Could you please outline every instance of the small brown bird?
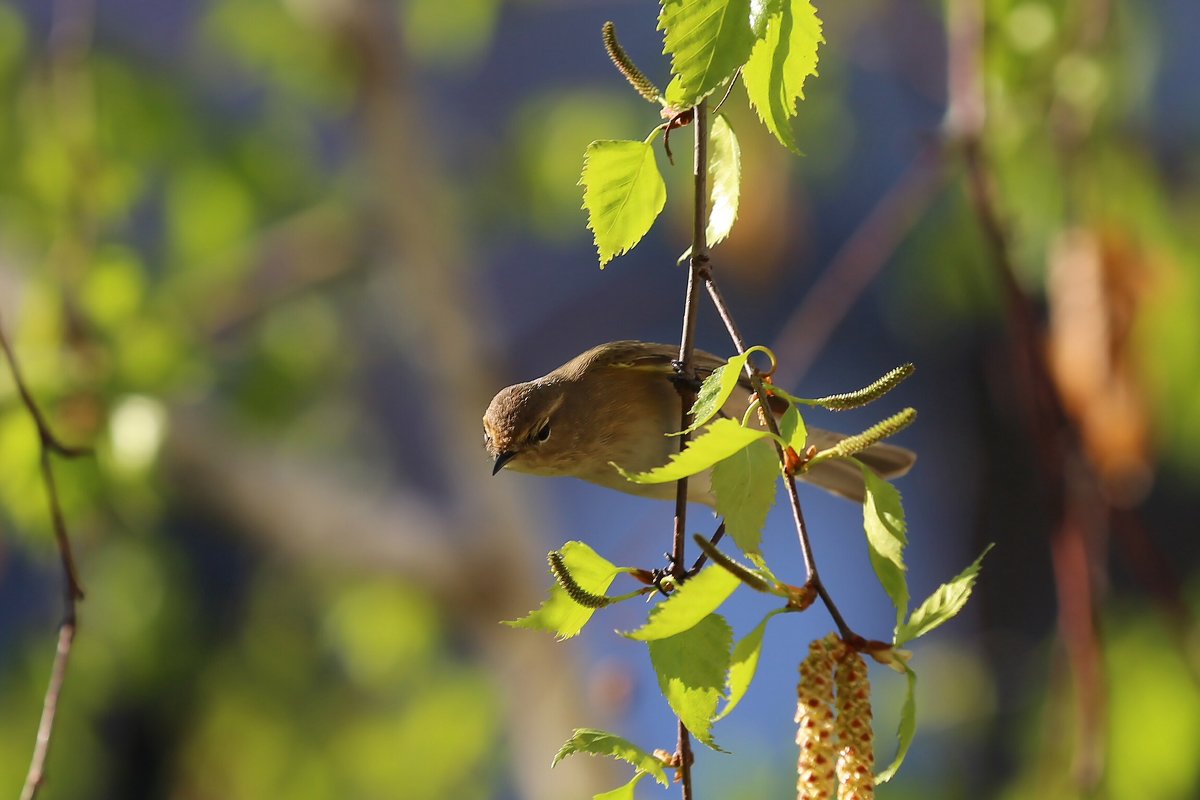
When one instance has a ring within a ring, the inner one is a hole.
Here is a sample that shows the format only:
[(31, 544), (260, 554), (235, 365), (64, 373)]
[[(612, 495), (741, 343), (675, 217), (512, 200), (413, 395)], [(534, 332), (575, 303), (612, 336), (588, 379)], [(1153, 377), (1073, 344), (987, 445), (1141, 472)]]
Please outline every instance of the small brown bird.
[[(612, 342), (594, 347), (540, 378), (504, 388), (492, 400), (484, 416), (485, 446), (494, 461), (493, 475), (506, 466), (517, 471), (544, 476), (570, 476), (638, 496), (675, 499), (675, 484), (638, 484), (627, 481), (611, 466), (610, 461), (631, 472), (643, 472), (666, 463), (679, 446), (678, 439), (665, 435), (679, 430), (680, 402), (674, 383), (677, 347), (629, 340)], [(859, 467), (840, 458), (820, 463), (798, 477), (849, 499), (862, 502), (866, 491)], [(858, 454), (858, 458), (886, 479), (904, 475), (917, 458), (909, 449), (879, 443)], [(751, 389), (745, 376), (721, 412), (739, 420), (748, 407)], [(715, 507), (708, 472), (689, 478), (689, 500)], [(693, 364), (701, 381), (726, 361), (714, 355), (696, 349)], [(809, 427), (808, 442), (821, 450), (844, 436)]]

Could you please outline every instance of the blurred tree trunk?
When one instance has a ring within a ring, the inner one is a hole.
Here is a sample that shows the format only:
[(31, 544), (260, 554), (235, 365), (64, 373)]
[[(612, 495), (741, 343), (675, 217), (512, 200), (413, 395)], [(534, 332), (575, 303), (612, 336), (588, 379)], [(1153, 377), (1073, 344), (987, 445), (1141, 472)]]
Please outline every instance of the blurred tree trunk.
[(612, 764), (598, 759), (573, 759), (551, 771), (549, 761), (573, 728), (598, 721), (584, 707), (579, 668), (569, 649), (544, 636), (504, 628), (498, 621), (537, 607), (547, 588), (544, 554), (524, 498), (510, 484), (491, 480), (480, 452), (480, 417), (500, 381), (489, 369), (489, 320), (473, 287), (472, 255), (463, 244), (462, 219), (453, 209), (437, 149), (423, 123), (426, 116), (410, 82), (389, 7), (368, 1), (332, 0), (322, 14), (330, 32), (356, 62), (363, 174), (372, 180), (364, 210), (367, 241), (375, 245), (372, 281), (384, 291), (380, 306), (398, 310), (384, 321), (403, 360), (416, 368), (410, 390), (430, 399), (431, 419), (412, 419), (411, 424), (429, 427), (437, 447), (420, 454), (422, 468), (439, 475), (450, 496), (435, 501), (391, 487), (376, 494), (351, 485), (325, 469), (234, 441), (199, 415), (176, 414), (167, 453), (171, 467), (188, 475), (180, 484), (248, 530), (312, 557), (345, 559), (370, 569), (387, 569), (431, 592), (470, 634), (482, 660), (489, 666), (506, 707), (509, 749), (518, 796), (535, 800), (588, 796), (617, 782)]

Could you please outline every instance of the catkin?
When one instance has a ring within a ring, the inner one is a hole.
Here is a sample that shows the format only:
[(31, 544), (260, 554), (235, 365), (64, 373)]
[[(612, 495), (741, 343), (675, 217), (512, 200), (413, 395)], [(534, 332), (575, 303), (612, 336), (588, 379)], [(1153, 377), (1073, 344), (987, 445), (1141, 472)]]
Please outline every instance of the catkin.
[(836, 724), (836, 746), (837, 750), (836, 771), (839, 782), (837, 800), (874, 800), (874, 764), (872, 718), (869, 683), (866, 663), (860, 654), (847, 648), (840, 653), (835, 670), (837, 719)]
[(797, 770), (797, 800), (832, 800), (835, 783), (834, 686), (833, 679), (836, 651), (842, 646), (834, 633), (824, 639), (812, 642), (807, 656), (799, 667), (798, 704), (795, 720), (798, 725), (796, 741), (799, 746)]

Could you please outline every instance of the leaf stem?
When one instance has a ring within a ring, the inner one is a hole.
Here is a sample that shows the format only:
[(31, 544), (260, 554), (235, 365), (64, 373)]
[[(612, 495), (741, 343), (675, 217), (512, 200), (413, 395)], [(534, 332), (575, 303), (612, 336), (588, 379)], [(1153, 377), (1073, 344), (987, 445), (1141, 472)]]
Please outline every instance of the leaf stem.
[[(713, 546), (720, 542), (726, 532), (726, 525), (723, 519), (708, 541)], [(689, 571), (690, 574), (698, 573), (707, 561), (708, 557), (707, 553), (701, 553), (694, 563)]]

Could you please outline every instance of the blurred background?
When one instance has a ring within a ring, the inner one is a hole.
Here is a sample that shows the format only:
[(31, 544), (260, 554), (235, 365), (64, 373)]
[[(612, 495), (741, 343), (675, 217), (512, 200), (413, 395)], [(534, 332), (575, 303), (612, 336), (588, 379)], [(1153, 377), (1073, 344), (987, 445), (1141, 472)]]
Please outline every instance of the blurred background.
[[(44, 798), (581, 798), (625, 782), (627, 768), (582, 756), (548, 769), (573, 727), (607, 727), (647, 749), (674, 747), (675, 728), (641, 646), (613, 635), (646, 612), (635, 602), (603, 613), (573, 642), (499, 625), (537, 606), (549, 585), (544, 552), (582, 538), (615, 563), (654, 568), (669, 547), (672, 507), (569, 481), (490, 473), (478, 420), (496, 389), (542, 374), (595, 343), (621, 338), (677, 342), (685, 273), (674, 261), (689, 241), (689, 130), (677, 132), (666, 215), (636, 251), (598, 270), (575, 183), (590, 139), (643, 137), (659, 120), (608, 65), (598, 32), (611, 18), (631, 56), (662, 86), (668, 77), (652, 3), (471, 0), (8, 0), (0, 9), (0, 320), (54, 429), (66, 443), (94, 445), (94, 457), (54, 463), (86, 597), (50, 754)], [(1200, 653), (1192, 617), (1200, 601), (1200, 89), (1200, 7), (1189, 0), (862, 0), (819, 4), (828, 43), (797, 120), (798, 159), (771, 140), (735, 89), (725, 108), (743, 144), (741, 220), (713, 257), (717, 276), (748, 340), (778, 348), (778, 383), (807, 397), (858, 388), (904, 360), (919, 372), (878, 406), (809, 423), (853, 431), (910, 404), (921, 416), (898, 440), (921, 453), (917, 468), (900, 482), (909, 519), (909, 582), (916, 603), (995, 541), (965, 613), (916, 647), (919, 732), (904, 770), (880, 795), (892, 798), (1200, 798)], [(0, 370), (0, 792), (15, 797), (28, 769), (61, 612), (62, 579), (38, 467), (38, 437), (6, 370)], [(700, 752), (696, 770), (700, 798), (783, 798), (793, 791), (796, 663), (832, 622), (817, 608), (771, 622), (757, 683), (715, 737), (732, 755)], [(893, 614), (868, 565), (859, 508), (809, 489), (803, 496), (823, 579), (856, 631), (888, 639)], [(777, 508), (768, 522), (765, 550), (780, 577), (799, 583), (804, 572), (788, 516)], [(873, 668), (880, 763), (890, 760), (903, 679)], [(742, 591), (728, 612), (740, 637), (771, 605)], [(729, 354), (721, 323), (704, 307), (699, 346)], [(1037, 327), (1022, 327), (1012, 297), (1028, 298)], [(1029, 381), (1028, 361), (1045, 364), (1044, 385)], [(710, 533), (714, 523), (696, 509), (692, 529)], [(677, 796), (643, 784), (638, 797)]]

